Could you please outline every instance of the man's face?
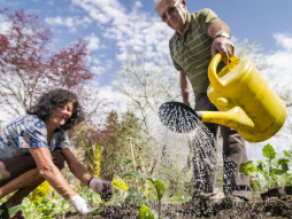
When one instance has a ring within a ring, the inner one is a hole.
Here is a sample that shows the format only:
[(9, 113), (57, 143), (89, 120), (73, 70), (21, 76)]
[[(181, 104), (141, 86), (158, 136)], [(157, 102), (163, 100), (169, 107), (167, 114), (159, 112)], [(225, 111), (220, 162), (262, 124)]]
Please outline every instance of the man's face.
[(162, 0), (157, 7), (157, 11), (159, 16), (162, 17), (164, 16), (165, 18), (164, 22), (168, 24), (168, 26), (175, 30), (179, 32), (182, 28), (184, 28), (186, 21), (186, 14), (187, 12), (185, 3), (183, 0), (183, 3), (175, 3), (174, 0)]

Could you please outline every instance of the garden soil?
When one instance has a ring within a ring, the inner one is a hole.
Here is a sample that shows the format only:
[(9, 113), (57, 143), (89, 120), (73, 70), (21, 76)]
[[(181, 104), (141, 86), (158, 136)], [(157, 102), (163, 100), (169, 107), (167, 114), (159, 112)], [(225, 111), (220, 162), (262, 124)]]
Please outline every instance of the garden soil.
[[(264, 202), (260, 196), (253, 196), (253, 200), (248, 202), (236, 202), (227, 197), (213, 205), (208, 205), (201, 203), (194, 205), (187, 202), (185, 203), (180, 203), (162, 204), (162, 213), (163, 219), (178, 219), (201, 218), (231, 219), (264, 219), (268, 218), (281, 219), (292, 219), (292, 195), (283, 195), (285, 196), (266, 198)], [(116, 218), (108, 214), (108, 211), (104, 211), (97, 215), (91, 216), (84, 216), (73, 213), (68, 213), (65, 218), (68, 219), (103, 219), (107, 218), (114, 219), (138, 219), (139, 210), (139, 206), (128, 206), (121, 210), (113, 209), (116, 214)], [(147, 206), (153, 209), (158, 210), (157, 205), (152, 206)], [(58, 215), (57, 219), (61, 219), (62, 217)]]

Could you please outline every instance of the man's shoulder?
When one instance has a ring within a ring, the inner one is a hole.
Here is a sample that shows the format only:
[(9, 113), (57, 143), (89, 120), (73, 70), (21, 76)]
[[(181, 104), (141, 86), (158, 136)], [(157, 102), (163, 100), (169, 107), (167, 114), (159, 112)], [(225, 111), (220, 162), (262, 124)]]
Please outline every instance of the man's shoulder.
[(210, 14), (213, 14), (217, 16), (215, 12), (211, 9), (207, 8), (204, 8), (200, 10), (191, 14), (191, 17), (194, 18), (199, 18), (201, 16), (206, 16)]
[(195, 23), (199, 25), (208, 25), (215, 20), (220, 19), (214, 11), (208, 8), (205, 8), (191, 14), (191, 23)]

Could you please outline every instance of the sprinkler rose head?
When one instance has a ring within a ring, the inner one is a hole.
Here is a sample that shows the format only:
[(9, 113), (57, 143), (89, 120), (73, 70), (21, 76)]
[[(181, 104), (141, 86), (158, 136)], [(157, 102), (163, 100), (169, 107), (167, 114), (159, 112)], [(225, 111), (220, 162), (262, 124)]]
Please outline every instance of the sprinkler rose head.
[(167, 126), (169, 130), (179, 133), (189, 133), (193, 131), (197, 126), (198, 128), (198, 123), (202, 118), (201, 114), (199, 112), (195, 112), (192, 108), (182, 103), (178, 102), (171, 101), (173, 102), (168, 102), (161, 105), (159, 109), (159, 116), (163, 125)]

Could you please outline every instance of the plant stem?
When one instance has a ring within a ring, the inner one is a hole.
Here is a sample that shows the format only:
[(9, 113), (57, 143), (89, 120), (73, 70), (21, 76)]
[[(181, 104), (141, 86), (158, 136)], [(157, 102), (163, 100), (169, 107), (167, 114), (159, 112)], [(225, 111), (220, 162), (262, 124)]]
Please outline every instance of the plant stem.
[[(126, 139), (129, 140), (131, 153), (132, 160), (132, 164), (134, 172), (138, 173), (137, 170), (137, 164), (135, 160), (133, 147), (132, 142), (132, 138), (130, 137)], [(138, 180), (139, 179), (135, 178), (136, 187), (136, 191), (139, 192), (139, 187)]]
[(158, 199), (158, 215), (159, 217), (158, 218), (160, 219), (161, 217), (160, 218), (161, 214), (161, 198), (159, 194), (160, 194), (158, 190), (158, 189), (155, 184), (154, 184), (156, 191)]
[(107, 210), (113, 215), (114, 219), (117, 219), (113, 211), (108, 207), (104, 205)]

